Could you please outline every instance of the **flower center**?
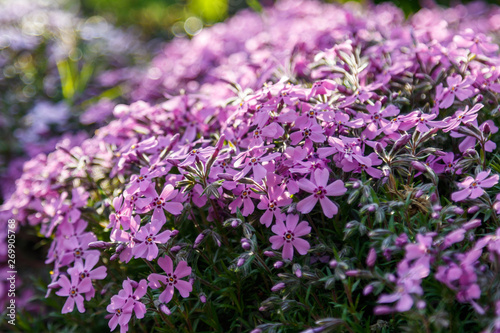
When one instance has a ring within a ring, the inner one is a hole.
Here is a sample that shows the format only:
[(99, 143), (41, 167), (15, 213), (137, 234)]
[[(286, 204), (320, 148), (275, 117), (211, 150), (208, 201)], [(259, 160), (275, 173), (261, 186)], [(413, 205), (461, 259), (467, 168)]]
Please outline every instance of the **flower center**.
[(326, 192), (324, 188), (320, 186), (321, 187), (316, 188), (314, 192), (315, 192), (314, 196), (321, 199), (325, 197)]
[(284, 233), (283, 239), (287, 242), (289, 243), (294, 240), (294, 235), (289, 229), (288, 231)]
[(311, 133), (312, 132), (308, 129), (307, 129), (302, 133), (304, 133), (304, 137), (308, 137)]

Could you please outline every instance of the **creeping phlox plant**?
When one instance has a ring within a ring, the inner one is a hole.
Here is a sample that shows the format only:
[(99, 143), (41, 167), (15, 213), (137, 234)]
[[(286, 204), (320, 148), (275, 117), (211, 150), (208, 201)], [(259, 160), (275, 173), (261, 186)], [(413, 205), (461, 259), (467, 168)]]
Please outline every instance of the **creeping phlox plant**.
[(134, 93), (140, 101), (114, 108), (114, 120), (71, 150), (62, 145), (50, 155), (40, 155), (26, 164), (16, 192), (4, 206), (24, 227), (35, 226), (51, 243), (46, 262), (52, 266), (48, 297), (61, 296), (61, 313), (87, 312), (102, 317), (106, 306), (110, 330), (145, 330), (154, 326), (160, 331), (349, 331), (468, 331), (500, 332), (500, 214), (498, 137), (500, 8), (478, 3), (446, 9), (424, 9), (406, 20), (400, 10), (388, 4), (363, 8), (284, 0), (261, 14), (243, 12), (189, 40), (175, 39), (155, 60)]

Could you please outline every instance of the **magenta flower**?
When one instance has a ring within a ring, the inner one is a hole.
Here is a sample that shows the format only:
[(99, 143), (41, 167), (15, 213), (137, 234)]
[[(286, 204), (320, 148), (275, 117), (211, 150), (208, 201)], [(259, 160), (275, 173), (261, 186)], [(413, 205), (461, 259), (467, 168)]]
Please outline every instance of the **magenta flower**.
[(81, 295), (90, 291), (92, 287), (91, 278), (86, 278), (80, 281), (79, 275), (75, 271), (71, 276), (71, 281), (64, 275), (59, 278), (58, 283), (61, 289), (55, 293), (60, 296), (67, 296), (68, 298), (65, 303), (61, 312), (63, 314), (68, 313), (73, 311), (75, 303), (76, 303), (79, 312), (81, 313), (85, 312), (84, 303), (84, 297)]
[(296, 132), (290, 133), (291, 145), (297, 145), (301, 140), (305, 139), (306, 141), (309, 140), (320, 143), (325, 141), (326, 139), (323, 128), (319, 124), (315, 124), (304, 128)]
[(285, 214), (281, 212), (280, 207), (286, 206), (292, 202), (291, 198), (287, 198), (284, 192), (284, 187), (279, 185), (282, 178), (272, 173), (267, 174), (267, 180), (266, 184), (268, 189), (268, 197), (261, 195), (261, 200), (257, 207), (262, 210), (266, 209), (265, 213), (260, 217), (260, 223), (266, 225), (268, 228), (272, 223), (274, 216), (277, 221), (284, 221), (285, 217)]
[(132, 316), (133, 304), (128, 302), (122, 298), (114, 295), (111, 299), (111, 303), (107, 307), (107, 311), (111, 313), (111, 318), (108, 324), (111, 331), (112, 331), (116, 328), (119, 323), (120, 325), (120, 333), (126, 333), (128, 330), (128, 324)]
[(463, 182), (457, 184), (459, 188), (462, 188), (462, 190), (452, 193), (451, 198), (454, 202), (462, 201), (468, 198), (474, 199), (480, 197), (484, 192), (483, 188), (489, 188), (497, 184), (500, 176), (496, 174), (490, 177), (485, 178), (490, 174), (491, 170), (483, 171), (478, 174), (475, 179), (469, 175)]
[[(108, 269), (104, 266), (101, 266), (94, 269), (94, 267), (97, 263), (100, 257), (96, 255), (91, 255), (86, 258), (84, 266), (80, 261), (75, 262), (75, 266), (67, 270), (70, 275), (75, 274), (79, 276), (80, 281), (85, 280), (83, 279), (89, 278), (92, 280), (100, 280), (104, 279), (107, 275), (106, 270)], [(91, 284), (91, 289), (86, 294), (86, 300), (89, 300), (94, 297), (95, 291)]]
[(125, 192), (128, 196), (135, 193), (139, 190), (142, 192), (146, 191), (147, 189), (152, 183), (151, 181), (154, 177), (147, 167), (142, 167), (139, 175), (133, 175), (131, 178), (130, 185)]
[(462, 101), (472, 96), (474, 93), (470, 84), (474, 83), (474, 78), (470, 77), (466, 77), (463, 81), (461, 75), (457, 75), (453, 77), (451, 76), (446, 79), (449, 88), (445, 88), (442, 93), (438, 98), (441, 101), (438, 108), (446, 108), (450, 107), (453, 103), (456, 97), (461, 101)]
[[(128, 279), (122, 282), (123, 289), (119, 291), (118, 296), (114, 296), (115, 299), (121, 298), (129, 304), (132, 304), (132, 308), (135, 313), (136, 317), (140, 319), (143, 318), (146, 312), (146, 305), (139, 300), (146, 294), (148, 285), (147, 280), (143, 279), (138, 283), (132, 280)], [(136, 285), (136, 291), (133, 290), (133, 285)]]
[(443, 121), (447, 126), (443, 129), (444, 132), (448, 132), (452, 130), (457, 128), (459, 125), (464, 124), (470, 123), (476, 120), (478, 111), (482, 109), (484, 105), (482, 104), (475, 104), (469, 111), (469, 107), (467, 105), (463, 111), (460, 110), (455, 112), (454, 116), (445, 118)]
[(132, 253), (136, 258), (145, 258), (150, 261), (154, 259), (158, 256), (158, 250), (157, 243), (164, 244), (171, 238), (172, 231), (168, 230), (158, 234), (159, 228), (157, 228), (151, 223), (140, 228), (136, 235), (137, 240), (141, 241), (141, 243), (134, 246)]
[(309, 213), (314, 207), (319, 200), (324, 213), (324, 214), (331, 219), (338, 211), (336, 204), (326, 197), (329, 196), (342, 196), (347, 190), (341, 180), (337, 180), (331, 184), (327, 185), (329, 177), (329, 173), (327, 169), (317, 169), (314, 173), (314, 183), (304, 178), (298, 181), (298, 185), (302, 190), (314, 194), (300, 201), (297, 205), (297, 210), (304, 214)]
[(228, 208), (230, 209), (232, 214), (234, 214), (235, 213), (237, 208), (239, 208), (243, 205), (242, 215), (247, 216), (253, 212), (255, 208), (255, 206), (251, 198), (254, 197), (254, 198), (258, 198), (258, 197), (249, 187), (245, 187), (241, 192), (239, 196), (229, 204)]
[(167, 184), (164, 188), (160, 195), (161, 196), (156, 195), (151, 203), (154, 208), (152, 219), (152, 223), (159, 223), (161, 227), (166, 221), (164, 210), (166, 210), (174, 215), (178, 215), (182, 212), (183, 208), (182, 203), (178, 202), (169, 202), (169, 200), (175, 198), (178, 193), (178, 190), (174, 190), (174, 188), (171, 184)]
[(192, 286), (189, 282), (181, 280), (180, 279), (191, 274), (192, 269), (188, 266), (186, 261), (180, 261), (174, 272), (173, 267), (173, 263), (170, 257), (166, 256), (158, 259), (158, 263), (162, 269), (166, 272), (166, 276), (161, 274), (153, 273), (148, 276), (149, 286), (153, 289), (157, 289), (161, 287), (160, 281), (165, 286), (165, 290), (160, 294), (159, 299), (162, 303), (167, 303), (172, 299), (175, 287), (178, 290), (182, 297), (188, 297), (190, 292), (192, 291)]
[(282, 259), (293, 260), (293, 248), (295, 248), (300, 255), (305, 255), (310, 248), (310, 244), (305, 240), (298, 237), (310, 234), (311, 228), (307, 222), (303, 221), (298, 224), (299, 219), (299, 215), (289, 214), (286, 219), (286, 225), (281, 221), (276, 221), (276, 223), (271, 230), (278, 235), (270, 237), (270, 241), (274, 250), (280, 249), (283, 246)]

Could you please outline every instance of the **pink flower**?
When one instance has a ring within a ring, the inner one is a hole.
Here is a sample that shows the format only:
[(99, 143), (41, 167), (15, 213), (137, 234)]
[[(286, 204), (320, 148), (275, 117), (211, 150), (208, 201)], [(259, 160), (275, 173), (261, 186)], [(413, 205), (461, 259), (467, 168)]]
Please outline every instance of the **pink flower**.
[[(104, 265), (93, 269), (99, 260), (99, 256), (95, 255), (89, 255), (85, 261), (85, 266), (79, 260), (75, 264), (73, 268), (68, 269), (68, 273), (71, 275), (75, 274), (79, 276), (80, 281), (85, 280), (83, 279), (89, 278), (93, 280), (100, 280), (104, 279), (107, 275), (106, 271), (107, 269)], [(94, 296), (95, 292), (94, 288), (92, 287), (86, 295), (86, 299), (89, 300)]]
[(261, 195), (261, 200), (257, 207), (262, 210), (266, 209), (265, 213), (260, 217), (260, 223), (265, 224), (268, 228), (272, 223), (274, 216), (277, 221), (284, 221), (285, 215), (281, 212), (280, 208), (287, 205), (291, 203), (291, 199), (286, 197), (284, 193), (284, 187), (279, 185), (282, 178), (273, 173), (268, 173), (267, 178), (266, 185), (268, 189), (268, 197)]
[(304, 214), (309, 213), (314, 207), (319, 200), (324, 213), (327, 217), (332, 218), (338, 211), (336, 204), (326, 197), (329, 196), (339, 196), (344, 194), (347, 190), (341, 180), (338, 180), (328, 185), (327, 184), (329, 177), (329, 173), (327, 169), (317, 169), (314, 173), (314, 183), (304, 178), (298, 181), (298, 185), (302, 190), (314, 194), (300, 201), (297, 205), (297, 210)]
[(122, 298), (114, 295), (111, 299), (111, 303), (107, 307), (107, 311), (111, 313), (111, 318), (108, 324), (111, 331), (115, 329), (118, 324), (120, 324), (120, 333), (126, 333), (128, 330), (128, 324), (132, 316), (133, 304), (128, 302)]
[(474, 78), (468, 77), (463, 80), (459, 74), (453, 77), (451, 76), (446, 79), (449, 88), (445, 88), (442, 93), (438, 98), (441, 101), (438, 108), (447, 108), (451, 106), (455, 100), (455, 96), (461, 101), (462, 101), (472, 96), (474, 92), (471, 87), (471, 84), (474, 83)]
[(306, 127), (296, 132), (290, 133), (291, 144), (295, 146), (302, 140), (305, 139), (306, 141), (309, 140), (320, 143), (324, 142), (326, 139), (323, 128), (318, 124), (314, 124), (314, 125)]
[(75, 303), (76, 303), (79, 312), (81, 313), (85, 312), (84, 303), (83, 304), (84, 299), (82, 295), (80, 295), (90, 291), (92, 287), (91, 278), (86, 278), (80, 281), (79, 276), (77, 272), (73, 272), (71, 275), (71, 283), (65, 275), (61, 276), (57, 283), (61, 286), (61, 289), (55, 293), (60, 296), (67, 296), (68, 298), (63, 307), (61, 313), (63, 314), (68, 313), (73, 311)]
[(278, 235), (270, 237), (270, 241), (274, 250), (280, 249), (283, 246), (282, 259), (293, 260), (293, 248), (295, 248), (300, 255), (305, 255), (310, 248), (310, 245), (307, 241), (300, 238), (299, 237), (309, 234), (311, 230), (311, 228), (307, 222), (303, 221), (298, 224), (299, 219), (298, 215), (291, 214), (286, 217), (286, 225), (281, 221), (277, 221), (271, 230)]
[(484, 104), (475, 104), (469, 111), (469, 107), (467, 105), (463, 111), (460, 110), (455, 112), (454, 116), (445, 118), (443, 121), (447, 126), (443, 129), (444, 132), (448, 132), (452, 130), (457, 128), (459, 125), (464, 124), (470, 123), (476, 120), (478, 111), (483, 108)]
[(490, 174), (491, 170), (483, 171), (478, 174), (475, 179), (469, 176), (462, 182), (457, 184), (459, 188), (462, 188), (462, 190), (452, 193), (451, 198), (454, 202), (462, 201), (469, 197), (473, 199), (480, 197), (484, 192), (483, 188), (489, 188), (497, 184), (500, 176), (496, 174), (490, 177), (485, 178)]
[(173, 263), (170, 257), (166, 256), (158, 259), (158, 263), (162, 269), (166, 272), (166, 277), (165, 275), (153, 273), (148, 276), (149, 285), (153, 290), (161, 287), (160, 281), (166, 286), (164, 291), (160, 294), (159, 299), (162, 303), (167, 303), (172, 299), (175, 287), (178, 290), (182, 297), (188, 297), (190, 292), (192, 291), (192, 286), (189, 282), (181, 280), (180, 279), (191, 274), (192, 269), (188, 266), (186, 261), (180, 261), (174, 272), (173, 268)]
[(140, 229), (137, 233), (136, 237), (139, 241), (143, 241), (139, 244), (136, 244), (131, 253), (137, 258), (145, 258), (150, 261), (154, 259), (158, 256), (158, 250), (157, 243), (164, 244), (171, 238), (172, 231), (167, 230), (159, 234), (157, 234), (159, 230), (151, 223), (140, 228)]
[(152, 219), (152, 223), (158, 223), (162, 226), (166, 221), (164, 210), (166, 210), (174, 215), (178, 215), (182, 212), (183, 208), (182, 203), (178, 202), (167, 202), (177, 196), (179, 190), (174, 190), (174, 188), (171, 184), (167, 184), (164, 188), (160, 195), (153, 198), (151, 204), (154, 208)]
[[(129, 304), (132, 304), (132, 308), (135, 313), (136, 317), (140, 319), (143, 318), (146, 312), (146, 306), (139, 299), (146, 294), (148, 285), (146, 280), (144, 278), (138, 283), (132, 280), (128, 279), (122, 282), (123, 289), (119, 291), (118, 296), (114, 296), (115, 299), (121, 298)], [(137, 290), (133, 291), (133, 284), (136, 285), (136, 289)]]
[(139, 175), (134, 175), (131, 177), (130, 186), (125, 192), (128, 195), (136, 193), (139, 189), (142, 192), (146, 191), (148, 187), (153, 183), (151, 181), (153, 177), (154, 177), (147, 167), (142, 167)]
[(258, 198), (258, 197), (249, 187), (245, 187), (238, 197), (233, 201), (229, 204), (228, 208), (230, 209), (232, 214), (236, 213), (236, 209), (241, 207), (242, 204), (243, 206), (242, 216), (247, 216), (253, 212), (255, 208), (255, 206), (251, 198), (253, 197)]

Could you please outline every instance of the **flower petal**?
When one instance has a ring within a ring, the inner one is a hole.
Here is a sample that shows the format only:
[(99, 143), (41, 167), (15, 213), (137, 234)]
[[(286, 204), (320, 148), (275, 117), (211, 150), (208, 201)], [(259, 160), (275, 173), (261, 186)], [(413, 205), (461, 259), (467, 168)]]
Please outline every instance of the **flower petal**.
[(297, 205), (297, 210), (304, 214), (306, 214), (313, 210), (318, 200), (314, 195), (312, 195), (300, 201)]

